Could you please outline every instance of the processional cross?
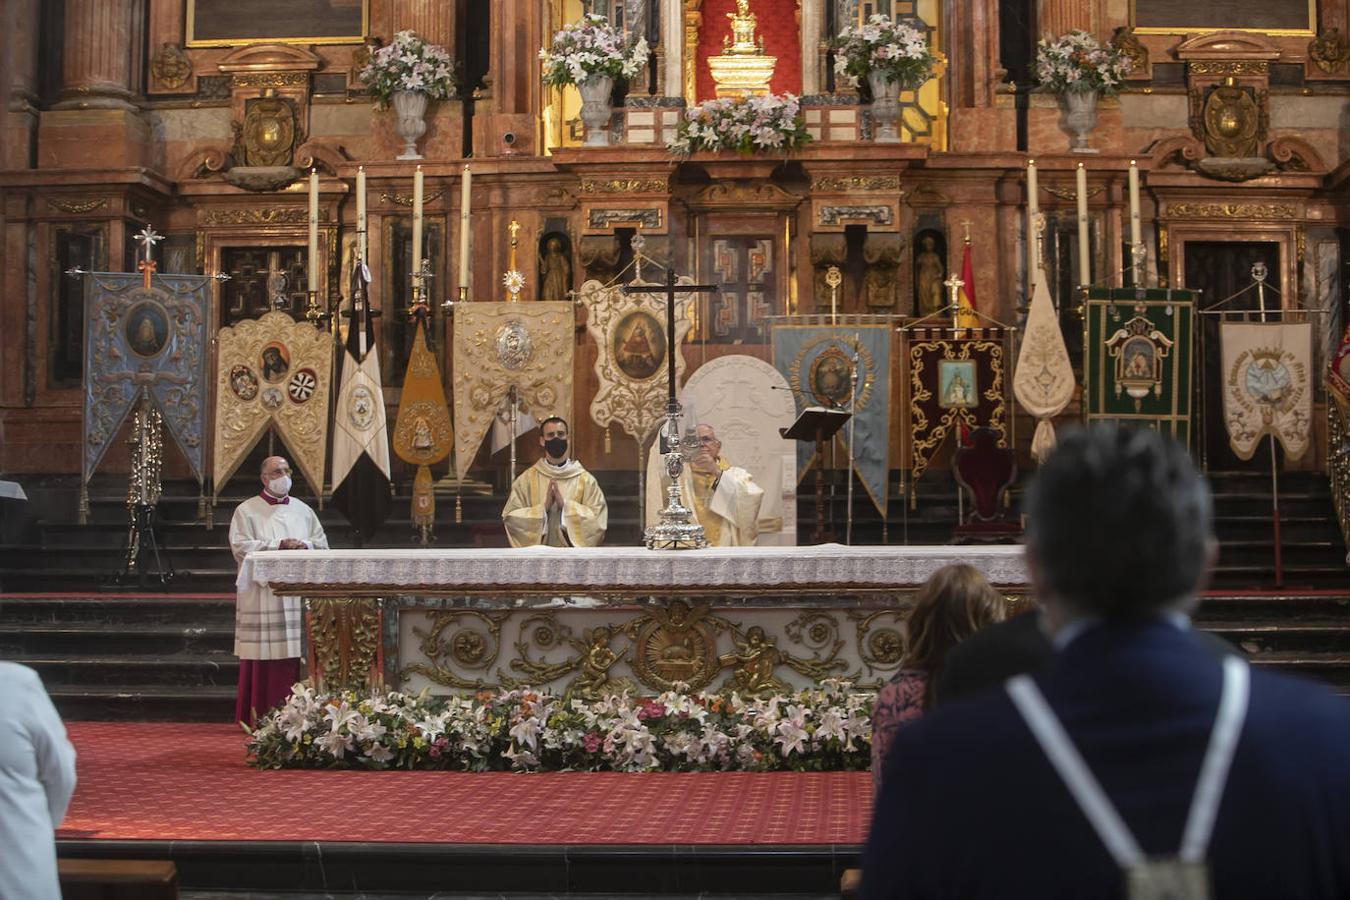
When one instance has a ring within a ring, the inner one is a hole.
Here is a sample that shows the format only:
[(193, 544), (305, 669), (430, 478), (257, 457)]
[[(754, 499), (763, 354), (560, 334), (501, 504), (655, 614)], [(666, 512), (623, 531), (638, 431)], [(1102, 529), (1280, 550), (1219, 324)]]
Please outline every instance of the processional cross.
[(143, 230), (135, 235), (135, 239), (143, 246), (143, 257), (136, 268), (143, 273), (143, 283), (146, 290), (150, 290), (151, 282), (151, 276), (155, 273), (157, 266), (152, 257), (153, 246), (165, 237), (155, 231), (148, 223)]
[(660, 512), (660, 522), (646, 530), (645, 541), (648, 549), (688, 549), (706, 546), (702, 526), (690, 521), (692, 513), (681, 501), (678, 478), (683, 468), (683, 457), (679, 443), (681, 406), (676, 395), (676, 378), (675, 355), (676, 349), (675, 302), (677, 293), (712, 293), (720, 290), (716, 284), (677, 284), (675, 272), (673, 268), (667, 270), (666, 284), (662, 285), (637, 286), (630, 284), (621, 288), (624, 294), (664, 294), (666, 299), (667, 376), (668, 392), (665, 432), (668, 438), (667, 451), (664, 456), (665, 469), (672, 483), (667, 493), (667, 506)]

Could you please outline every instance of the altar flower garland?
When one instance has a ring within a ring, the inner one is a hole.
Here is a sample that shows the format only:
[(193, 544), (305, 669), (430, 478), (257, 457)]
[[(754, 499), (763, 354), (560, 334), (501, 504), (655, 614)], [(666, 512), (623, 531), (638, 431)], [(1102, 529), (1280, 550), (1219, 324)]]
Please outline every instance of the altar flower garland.
[(446, 99), (456, 95), (455, 66), (453, 59), (445, 48), (427, 42), (410, 30), (398, 32), (391, 43), (373, 52), (369, 62), (358, 75), (380, 109), (387, 107), (394, 92), (405, 91), (422, 93), (433, 99)]
[(889, 16), (878, 14), (870, 17), (866, 23), (844, 29), (832, 42), (835, 53), (835, 72), (840, 75), (847, 75), (862, 80), (874, 72), (895, 81), (908, 90), (917, 88), (929, 78), (937, 57), (930, 51), (924, 31), (907, 23), (893, 21)]
[(595, 701), (563, 698), (526, 689), (481, 692), (456, 698), (388, 692), (363, 695), (351, 692), (321, 695), (298, 683), (285, 704), (268, 714), (248, 736), (248, 763), (257, 768), (396, 769), (438, 769), (462, 771), (826, 771), (867, 769), (870, 760), (871, 714), (875, 694), (838, 681), (827, 681), (820, 687), (765, 698), (668, 692), (647, 699), (622, 694)]
[(666, 146), (671, 153), (684, 156), (699, 150), (713, 151), (732, 150), (745, 156), (758, 152), (786, 152), (802, 148), (810, 139), (800, 109), (799, 99), (791, 94), (769, 95), (746, 98), (723, 98), (706, 101), (687, 111), (679, 124), (676, 138)]
[(579, 84), (594, 76), (631, 78), (638, 73), (649, 57), (649, 49), (644, 37), (630, 43), (619, 30), (610, 25), (605, 16), (590, 14), (556, 32), (549, 48), (540, 49), (544, 83), (551, 86)]
[(1055, 93), (1096, 90), (1105, 95), (1112, 95), (1120, 89), (1124, 77), (1131, 70), (1131, 62), (1125, 54), (1109, 46), (1104, 46), (1092, 35), (1079, 29), (1053, 39), (1042, 39), (1037, 43), (1036, 76), (1041, 86)]

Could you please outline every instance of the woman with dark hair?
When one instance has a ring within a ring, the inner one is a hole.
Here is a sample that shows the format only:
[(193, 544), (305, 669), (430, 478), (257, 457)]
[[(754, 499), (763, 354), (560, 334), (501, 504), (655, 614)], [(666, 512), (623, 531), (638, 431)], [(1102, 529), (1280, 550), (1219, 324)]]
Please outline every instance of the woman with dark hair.
[(919, 590), (906, 623), (907, 641), (899, 672), (878, 693), (872, 717), (872, 776), (874, 788), (880, 788), (882, 766), (892, 737), (902, 725), (917, 718), (934, 704), (936, 680), (948, 650), (986, 625), (1003, 620), (1004, 602), (979, 570), (969, 565), (959, 564), (944, 567), (933, 573)]

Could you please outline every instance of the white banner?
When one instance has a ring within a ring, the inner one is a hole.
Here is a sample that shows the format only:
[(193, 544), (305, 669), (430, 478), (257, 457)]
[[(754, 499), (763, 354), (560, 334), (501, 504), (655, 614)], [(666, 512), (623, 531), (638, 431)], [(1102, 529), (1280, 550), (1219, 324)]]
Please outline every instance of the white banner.
[(1309, 445), (1312, 405), (1311, 367), (1312, 353), (1312, 323), (1226, 323), (1221, 324), (1223, 387), (1223, 411), (1232, 449), (1243, 460), (1251, 459), (1262, 438), (1268, 434), (1282, 443), (1289, 458), (1297, 459), (1305, 453)]

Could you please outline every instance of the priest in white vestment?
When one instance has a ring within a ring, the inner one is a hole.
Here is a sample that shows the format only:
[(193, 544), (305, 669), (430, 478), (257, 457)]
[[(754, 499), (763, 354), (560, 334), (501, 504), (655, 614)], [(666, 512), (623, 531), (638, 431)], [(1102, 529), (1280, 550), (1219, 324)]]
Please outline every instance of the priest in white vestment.
[[(700, 423), (695, 427), (699, 448), (683, 469), (680, 476), (681, 497), (684, 503), (694, 514), (694, 519), (703, 527), (705, 536), (710, 546), (750, 546), (756, 543), (760, 513), (765, 494), (747, 469), (732, 465), (721, 456), (722, 445), (711, 425)], [(659, 520), (660, 510), (665, 507), (669, 479), (661, 465), (658, 470), (659, 478), (650, 479), (647, 494), (646, 520), (649, 526)]]
[(607, 505), (604, 495), (594, 477), (569, 455), (569, 432), (567, 422), (559, 417), (550, 417), (541, 423), (539, 441), (545, 455), (516, 479), (501, 515), (512, 547), (543, 545), (559, 547), (593, 547), (602, 544), (607, 526)]
[[(268, 586), (251, 583), (237, 583), (235, 654), (241, 661), (236, 706), (236, 720), (251, 723), (287, 698), (300, 673), (302, 614), (300, 597), (277, 597)], [(231, 520), (230, 543), (236, 562), (242, 562), (247, 553), (266, 550), (328, 549), (328, 541), (317, 516), (306, 503), (290, 495), (292, 483), (290, 466), (283, 457), (270, 457), (262, 462), (262, 492), (238, 505)]]

